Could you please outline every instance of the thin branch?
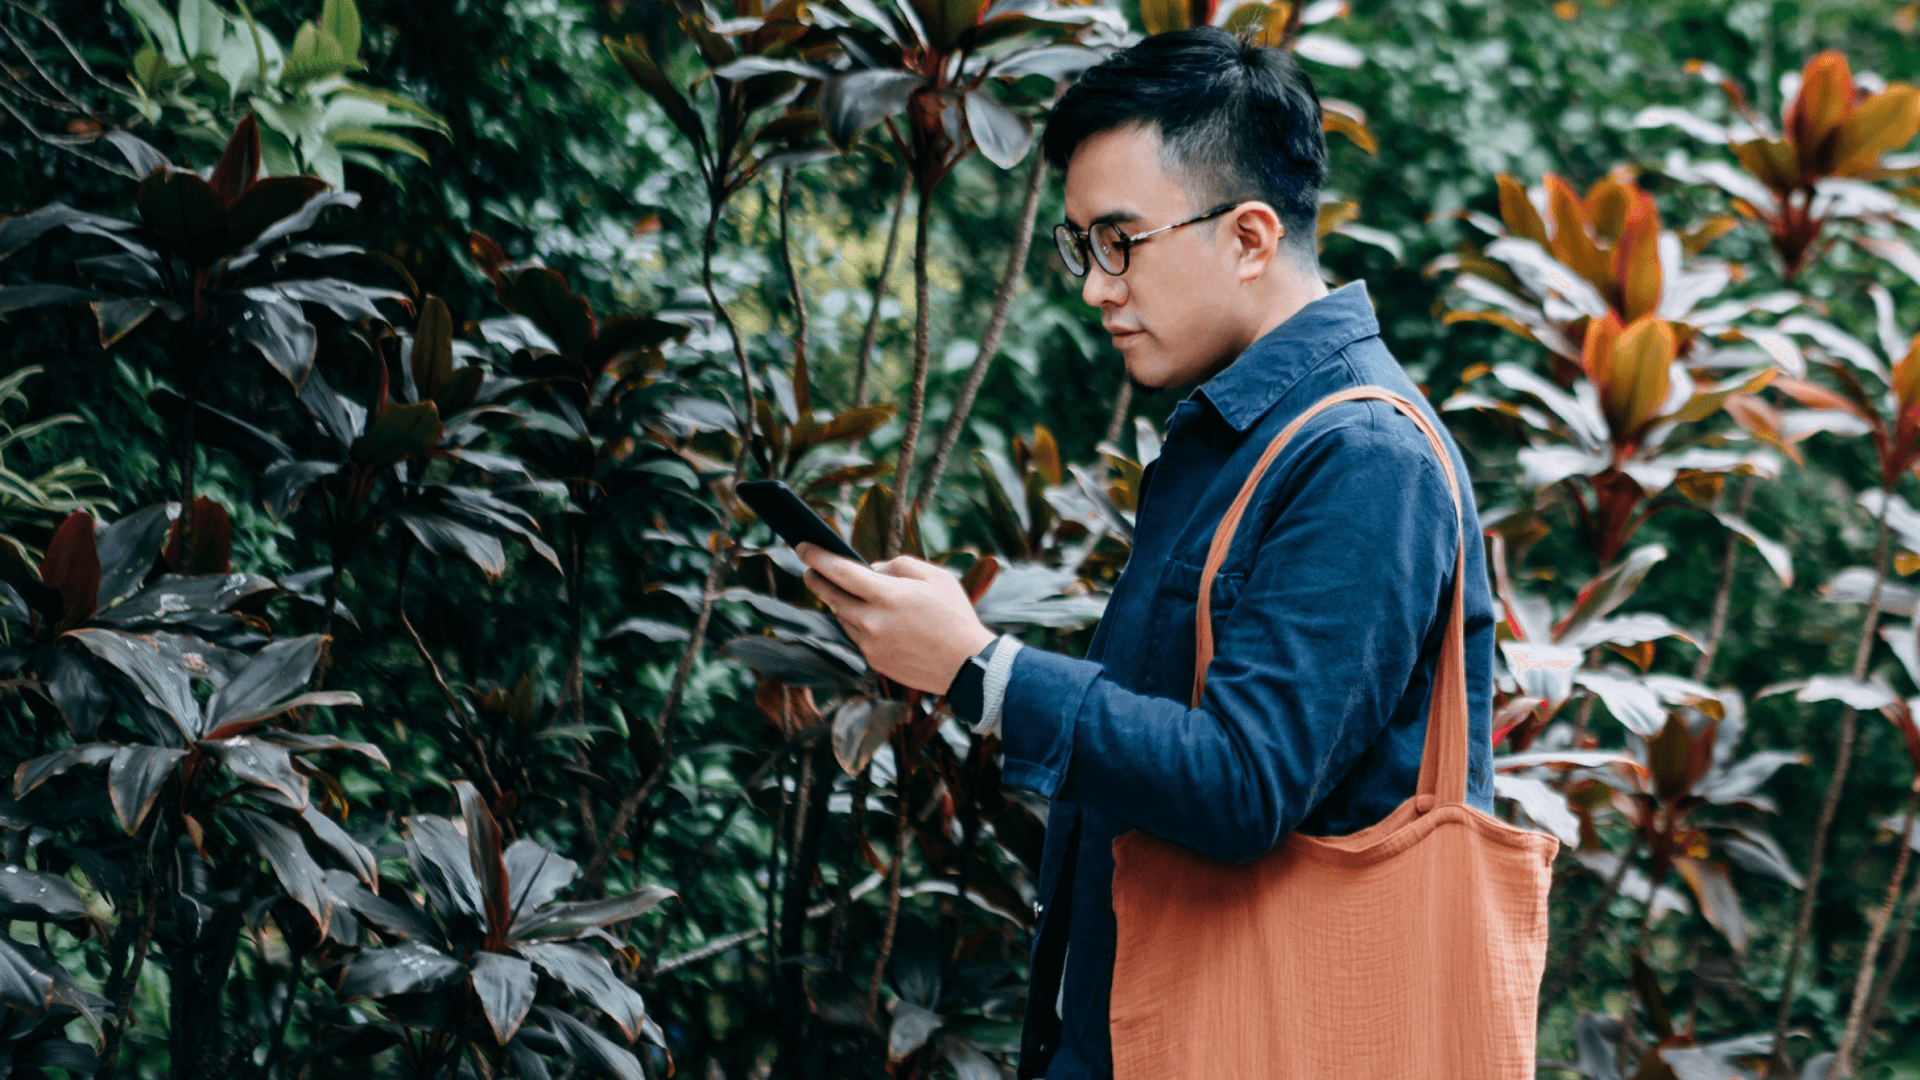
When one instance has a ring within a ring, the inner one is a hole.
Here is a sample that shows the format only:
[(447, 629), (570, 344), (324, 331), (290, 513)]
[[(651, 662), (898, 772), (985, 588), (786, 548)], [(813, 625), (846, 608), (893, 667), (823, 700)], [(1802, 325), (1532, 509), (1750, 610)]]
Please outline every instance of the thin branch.
[(1131, 377), (1122, 372), (1122, 383), (1114, 402), (1103, 442), (1117, 445), (1124, 432), (1133, 393), (1133, 383)]
[(1033, 237), (1038, 204), (1046, 173), (1045, 157), (1035, 151), (1013, 244), (1009, 251), (980, 347), (952, 407), (914, 500), (916, 512), (924, 506), (936, 491), (990, 365), (997, 352), (1009, 316), (1011, 304), (1022, 277)]
[[(1833, 775), (1825, 792), (1814, 833), (1803, 895), (1786, 959), (1774, 1032), (1774, 1064), (1781, 1073), (1791, 1073), (1785, 1050), (1786, 1032), (1791, 1020), (1794, 999), (1794, 982), (1818, 897), (1818, 889), (1824, 865), (1828, 837), (1850, 765), (1857, 726), (1857, 709), (1848, 705), (1842, 715)], [(1885, 491), (1877, 529), (1876, 576), (1858, 641), (1851, 674), (1855, 682), (1864, 679), (1870, 656), (1886, 578), (1890, 535), (1885, 517), (1893, 501), (1891, 491)]]
[[(757, 926), (718, 938), (683, 954), (661, 961), (652, 971), (657, 976), (723, 953), (766, 934), (766, 926)], [(851, 889), (848, 896), (857, 900), (881, 886), (883, 879), (879, 873), (872, 873)], [(830, 899), (806, 908), (807, 919), (814, 919), (824, 916), (833, 910), (836, 901)]]
[(907, 197), (911, 189), (913, 176), (910, 170), (903, 169), (900, 187), (893, 204), (887, 242), (881, 266), (872, 286), (870, 309), (857, 359), (857, 373), (854, 394), (855, 407), (866, 405), (872, 357), (879, 325), (881, 305), (894, 261)]
[(1870, 919), (1870, 932), (1865, 946), (1843, 1037), (1836, 1052), (1835, 1066), (1829, 1075), (1836, 1080), (1843, 1080), (1851, 1074), (1854, 1061), (1869, 1029), (1864, 1023), (1873, 985), (1877, 959), (1887, 929), (1893, 919), (1912, 852), (1913, 828), (1916, 811), (1920, 811), (1920, 790), (1916, 790), (1907, 800), (1903, 816), (1904, 820), (1895, 864), (1882, 906)]
[(924, 416), (925, 394), (930, 355), (930, 317), (928, 271), (932, 194), (931, 182), (922, 182), (919, 193), (914, 268), (916, 303), (913, 375), (893, 486), (891, 514), (882, 555), (889, 560), (898, 555), (903, 546), (908, 516), (909, 502), (906, 493), (912, 477), (914, 454)]
[(784, 271), (789, 283), (791, 299), (795, 309), (796, 327), (794, 361), (796, 370), (804, 369), (808, 359), (809, 335), (808, 313), (803, 290), (794, 267), (789, 236), (789, 203), (793, 169), (782, 169), (778, 208), (781, 259)]
[(84, 73), (105, 88), (131, 100), (137, 100), (137, 96), (130, 94), (123, 88), (99, 75), (85, 60), (83, 55), (72, 43), (57, 24), (45, 15), (19, 0), (5, 0), (7, 5), (25, 13), (39, 22), (54, 35)]
[[(681, 706), (694, 662), (702, 649), (720, 586), (733, 567), (740, 548), (731, 540), (730, 529), (722, 550), (712, 551), (709, 570), (702, 588), (701, 604), (687, 644), (679, 660), (657, 723), (661, 741), (661, 760), (643, 782), (624, 799), (583, 873), (583, 886), (590, 896), (600, 891), (604, 869), (616, 844), (624, 835), (638, 809), (664, 779), (674, 760), (674, 746)], [(727, 328), (742, 384), (742, 402), (739, 419), (740, 443), (726, 497), (745, 475), (752, 447), (755, 400), (751, 369), (738, 329), (718, 295), (713, 282), (712, 263), (722, 205), (714, 201), (703, 238), (703, 284), (717, 319)]]
[[(1695, 682), (1704, 682), (1710, 673), (1725, 627), (1729, 611), (1731, 590), (1742, 543), (1741, 536), (1729, 529), (1723, 556), (1720, 577), (1714, 600), (1710, 626), (1703, 649), (1696, 660), (1691, 677)], [(1743, 519), (1750, 506), (1757, 475), (1750, 472), (1743, 480), (1742, 487), (1735, 500), (1732, 516)]]
[(1635, 829), (1627, 848), (1597, 901), (1590, 907), (1553, 980), (1540, 994), (1538, 1011), (1542, 1016), (1554, 1005), (1570, 983), (1572, 976), (1603, 919), (1612, 901), (1621, 888), (1634, 856), (1638, 853), (1642, 837), (1639, 831)]
[(1879, 978), (1870, 997), (1864, 1022), (1864, 1031), (1871, 1032), (1891, 983), (1904, 966), (1912, 936), (1913, 922), (1916, 906), (1920, 906), (1920, 879), (1909, 889), (1898, 917), (1900, 928), (1895, 937), (1889, 962)]
[(901, 898), (901, 877), (908, 834), (910, 809), (907, 794), (907, 761), (904, 732), (895, 732), (895, 750), (897, 767), (895, 781), (896, 807), (896, 828), (887, 877), (888, 897), (888, 910), (879, 951), (868, 989), (868, 998), (864, 1016), (869, 1027), (876, 1023), (880, 987), (889, 960), (897, 929)]

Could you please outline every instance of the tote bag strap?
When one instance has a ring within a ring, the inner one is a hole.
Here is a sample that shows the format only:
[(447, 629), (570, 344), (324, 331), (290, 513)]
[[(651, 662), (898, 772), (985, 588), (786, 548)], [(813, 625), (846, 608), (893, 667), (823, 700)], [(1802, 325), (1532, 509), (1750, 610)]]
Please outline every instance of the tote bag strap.
[(1407, 399), (1380, 386), (1362, 385), (1328, 394), (1292, 421), (1272, 441), (1253, 468), (1216, 529), (1203, 569), (1197, 597), (1195, 664), (1191, 707), (1199, 708), (1214, 647), (1210, 607), (1211, 585), (1231, 546), (1234, 535), (1264, 473), (1297, 431), (1307, 422), (1329, 407), (1348, 401), (1375, 400), (1386, 402), (1413, 421), (1433, 447), (1446, 477), (1454, 504), (1457, 546), (1454, 584), (1438, 665), (1430, 691), (1428, 724), (1416, 794), (1416, 809), (1424, 813), (1437, 805), (1465, 803), (1469, 731), (1464, 668), (1464, 541), (1459, 482), (1446, 447), (1427, 415)]

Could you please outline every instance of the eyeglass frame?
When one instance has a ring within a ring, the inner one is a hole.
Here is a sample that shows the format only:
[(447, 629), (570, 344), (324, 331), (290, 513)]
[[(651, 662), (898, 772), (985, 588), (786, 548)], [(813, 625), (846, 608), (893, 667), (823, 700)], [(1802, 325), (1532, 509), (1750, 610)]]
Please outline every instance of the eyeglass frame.
[[(1135, 236), (1129, 236), (1114, 222), (1097, 222), (1085, 233), (1065, 222), (1057, 224), (1053, 230), (1056, 247), (1061, 252), (1068, 271), (1074, 278), (1084, 278), (1093, 265), (1099, 265), (1103, 272), (1115, 277), (1122, 276), (1130, 267), (1131, 248), (1155, 235), (1185, 226), (1219, 217), (1246, 204), (1246, 200), (1221, 205), (1203, 213)], [(1100, 257), (1091, 241), (1091, 230), (1104, 224), (1117, 233), (1122, 266), (1116, 272)], [(1074, 272), (1071, 260), (1065, 258), (1067, 244), (1080, 256), (1081, 270)]]

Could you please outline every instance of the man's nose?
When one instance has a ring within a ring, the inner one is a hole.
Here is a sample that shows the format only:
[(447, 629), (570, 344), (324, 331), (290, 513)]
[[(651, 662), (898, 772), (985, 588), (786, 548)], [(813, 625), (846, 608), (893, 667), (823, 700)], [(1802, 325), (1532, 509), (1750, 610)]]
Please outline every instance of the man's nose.
[(1122, 278), (1105, 273), (1097, 264), (1089, 260), (1088, 272), (1083, 280), (1082, 293), (1083, 301), (1092, 307), (1118, 306), (1124, 304), (1128, 298), (1127, 286)]

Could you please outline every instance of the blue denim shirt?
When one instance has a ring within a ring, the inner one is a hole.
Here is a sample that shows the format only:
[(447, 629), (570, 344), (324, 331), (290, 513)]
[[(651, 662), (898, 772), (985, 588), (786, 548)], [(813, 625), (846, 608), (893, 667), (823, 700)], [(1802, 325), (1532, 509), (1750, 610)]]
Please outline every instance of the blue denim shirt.
[[(1306, 423), (1264, 475), (1211, 591), (1216, 649), (1200, 709), (1190, 709), (1197, 586), (1214, 529), (1273, 435), (1324, 395), (1353, 385), (1379, 384), (1431, 409), (1383, 344), (1364, 284), (1353, 283), (1307, 305), (1175, 408), (1159, 459), (1146, 470), (1130, 562), (1117, 584), (1084, 660), (1027, 648), (1018, 652), (1004, 704), (1005, 780), (1052, 799), (1039, 882), (1039, 912), (1019, 1076), (1090, 1080), (1112, 1075), (1107, 1013), (1117, 934), (1111, 899), (1114, 838), (1136, 828), (1221, 860), (1253, 860), (1295, 829), (1310, 835), (1345, 835), (1379, 821), (1414, 792), (1456, 550), (1452, 501), (1439, 462), (1415, 424), (1382, 402), (1343, 402)], [(1468, 803), (1492, 811), (1490, 713), (1494, 613), (1466, 464), (1449, 438), (1448, 449), (1464, 491), (1466, 663), (1471, 731)], [(1064, 1015), (1054, 1016), (1064, 966)]]

